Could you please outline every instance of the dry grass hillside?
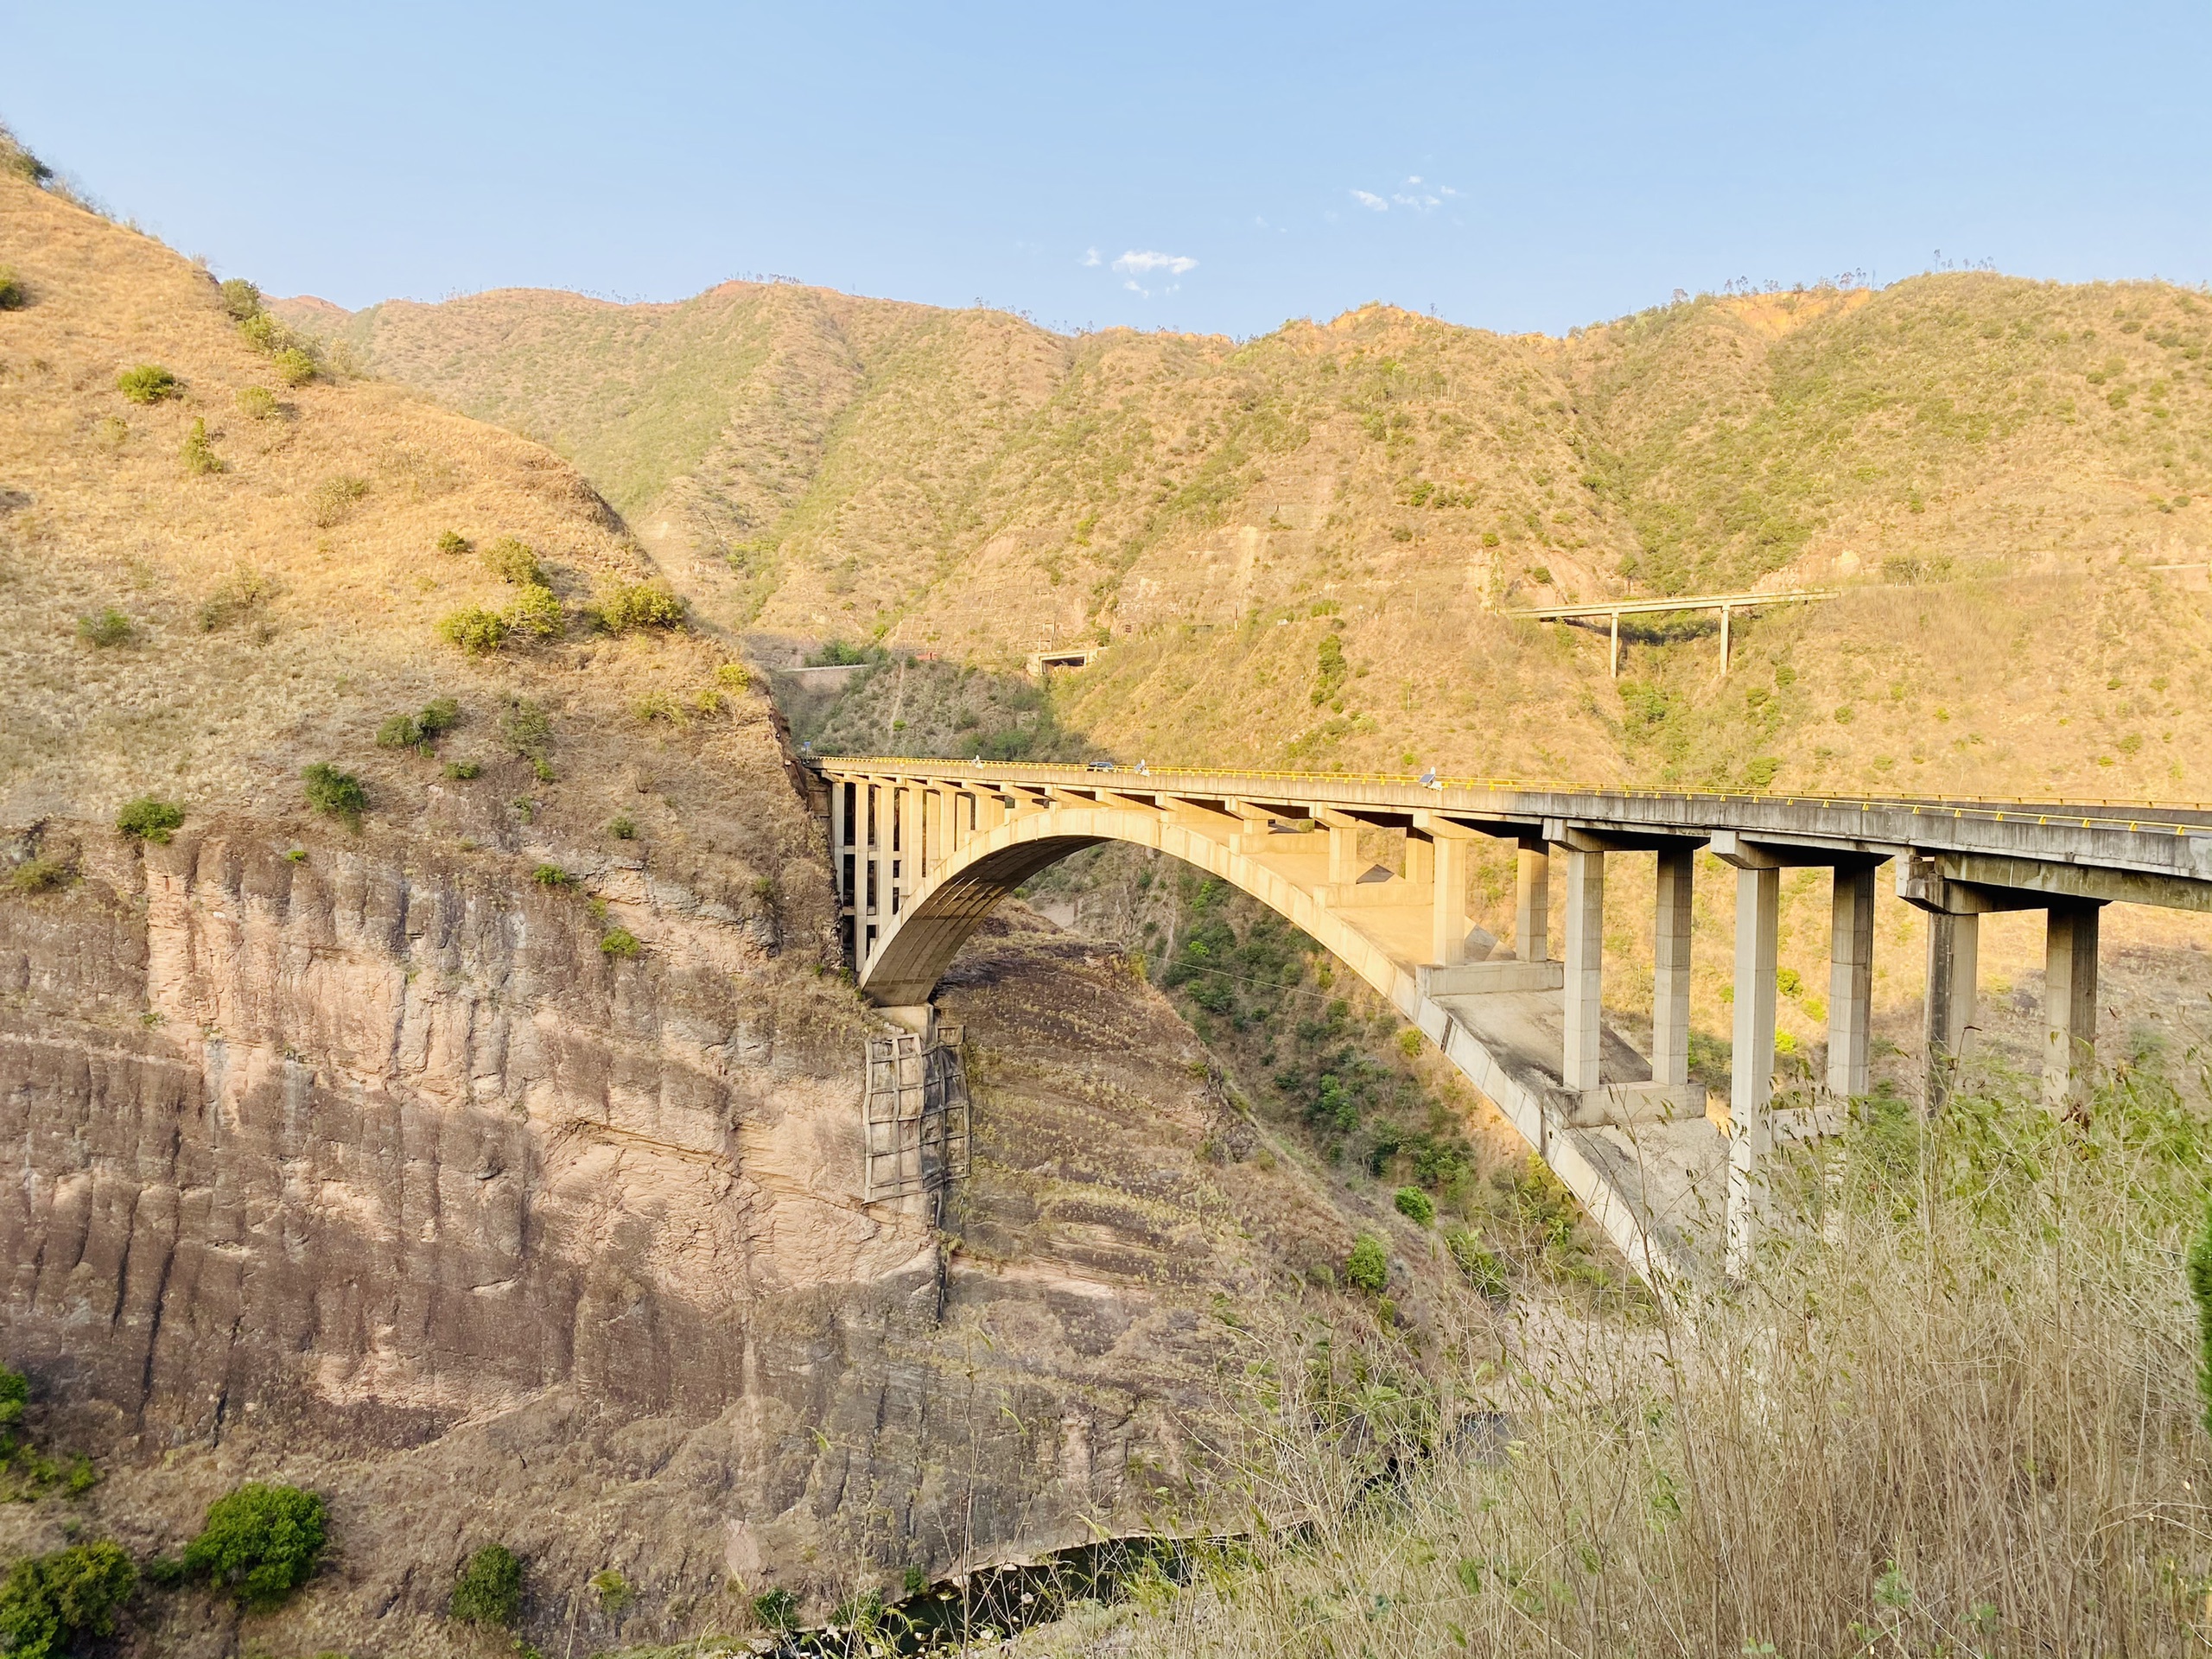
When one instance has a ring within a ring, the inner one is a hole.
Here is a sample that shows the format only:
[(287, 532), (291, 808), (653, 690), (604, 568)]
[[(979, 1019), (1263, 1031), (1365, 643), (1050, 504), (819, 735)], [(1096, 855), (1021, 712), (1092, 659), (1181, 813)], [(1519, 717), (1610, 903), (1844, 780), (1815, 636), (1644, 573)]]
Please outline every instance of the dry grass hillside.
[[(302, 813), (302, 767), (331, 762), (366, 779), (372, 815), (410, 816), (431, 790), (527, 792), (592, 830), (656, 782), (652, 745), (636, 742), (634, 708), (658, 696), (683, 716), (652, 723), (685, 751), (747, 753), (754, 767), (774, 753), (763, 704), (715, 679), (720, 657), (704, 639), (658, 629), (587, 632), (582, 613), (596, 600), (653, 573), (616, 518), (573, 471), (535, 445), (452, 414), (398, 385), (313, 379), (289, 388), (226, 315), (213, 282), (158, 244), (10, 180), (0, 193), (0, 257), (17, 270), (29, 302), (0, 314), (0, 656), (10, 716), (0, 731), (0, 816), (11, 824), (52, 815), (106, 820), (130, 798), (156, 794), (200, 812), (229, 807)], [(540, 638), (477, 658), (440, 641), (436, 624), (456, 609), (509, 609), (521, 591), (488, 570), (479, 553), (503, 537), (532, 548), (573, 639)], [(414, 749), (378, 747), (378, 728), (443, 695), (461, 703), (461, 724), (439, 745), (445, 757), (483, 765), (481, 780), (458, 785)], [(516, 695), (541, 702), (550, 721), (544, 785), (500, 734), (500, 710)], [(118, 376), (150, 362), (175, 377), (174, 394), (142, 404), (118, 390)], [(186, 445), (200, 431), (213, 468), (194, 472)], [(760, 848), (757, 874), (772, 874), (789, 852)], [(448, 534), (472, 542), (475, 551), (440, 551)]]
[[(944, 312), (793, 286), (727, 284), (679, 306), (629, 307), (515, 291), (338, 316), (302, 301), (287, 315), (347, 339), (367, 366), (556, 443), (623, 506), (707, 615), (767, 639), (868, 641), (1005, 666), (1047, 638), (1111, 642), (1104, 658), (1062, 689), (1063, 716), (1113, 749), (1171, 758), (1814, 788), (1952, 789), (2139, 797), (2204, 796), (2205, 569), (2212, 543), (2212, 299), (2161, 283), (2068, 286), (1953, 273), (1868, 289), (1696, 298), (1559, 339), (1497, 336), (1378, 306), (1248, 341), (1119, 331), (1064, 339), (997, 312)], [(1754, 585), (1842, 584), (1845, 603), (1739, 621), (1740, 674), (1719, 683), (1710, 620), (1631, 629), (1624, 678), (1611, 682), (1595, 631), (1544, 630), (1498, 614), (1520, 604)], [(1349, 666), (1340, 679), (1321, 668), (1333, 632)]]

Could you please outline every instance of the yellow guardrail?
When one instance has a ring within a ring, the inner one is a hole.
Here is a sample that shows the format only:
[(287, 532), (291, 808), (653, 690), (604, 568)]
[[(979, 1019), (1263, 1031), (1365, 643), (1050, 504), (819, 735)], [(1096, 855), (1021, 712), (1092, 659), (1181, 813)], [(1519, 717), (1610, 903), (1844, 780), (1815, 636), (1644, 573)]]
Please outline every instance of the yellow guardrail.
[[(2212, 804), (2067, 798), (2038, 801), (2025, 798), (1988, 797), (1954, 802), (1918, 796), (1788, 794), (1761, 791), (1698, 791), (1630, 785), (1501, 779), (1439, 779), (1433, 789), (1518, 794), (1568, 794), (1691, 804), (1738, 801), (1872, 810), (1910, 809), (1915, 815), (1948, 813), (1955, 818), (1997, 821), (2035, 812), (2038, 824), (2073, 821), (2083, 828), (2121, 828), (2139, 833), (2212, 834), (2212, 824), (2189, 824), (2154, 816), (2163, 812), (2212, 812)], [(804, 757), (810, 765), (859, 771), (944, 774), (952, 770), (979, 778), (1011, 774), (1076, 774), (1093, 779), (1140, 777), (1156, 788), (1163, 779), (1252, 779), (1306, 783), (1323, 793), (1330, 785), (1368, 784), (1410, 788), (1429, 788), (1407, 774), (1323, 773), (1264, 768), (1161, 767), (1139, 774), (1125, 765), (1092, 770), (1084, 763), (986, 762), (921, 757), (814, 755)], [(2127, 817), (2088, 816), (2088, 810), (2130, 812)]]

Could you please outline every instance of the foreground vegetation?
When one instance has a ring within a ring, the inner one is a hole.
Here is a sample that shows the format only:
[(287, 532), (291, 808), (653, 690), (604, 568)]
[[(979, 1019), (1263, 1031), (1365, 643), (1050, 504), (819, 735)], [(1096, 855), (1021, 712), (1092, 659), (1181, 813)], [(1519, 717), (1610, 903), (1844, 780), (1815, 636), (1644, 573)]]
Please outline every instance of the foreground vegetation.
[(1432, 1365), (1389, 1335), (1284, 1327), (1251, 1352), (1267, 1408), (1230, 1456), (1254, 1522), (1248, 1537), (1191, 1556), (1184, 1582), (1155, 1572), (1122, 1605), (1090, 1609), (1023, 1642), (1032, 1655), (1746, 1654), (1788, 1656), (2185, 1652), (2212, 1633), (2212, 1515), (2195, 1489), (2211, 1472), (2183, 1263), (2202, 1217), (2203, 1122), (2159, 1078), (2119, 1081), (2084, 1126), (2057, 1123), (2009, 1084), (1967, 1096), (1929, 1130), (1897, 1108), (1853, 1131), (1833, 1167), (1797, 1170), (1777, 1201), (1818, 1218), (1777, 1243), (1735, 1294), (1628, 1321), (1595, 1315), (1577, 1327), (1532, 1315), (1501, 1354), (1468, 1326)]

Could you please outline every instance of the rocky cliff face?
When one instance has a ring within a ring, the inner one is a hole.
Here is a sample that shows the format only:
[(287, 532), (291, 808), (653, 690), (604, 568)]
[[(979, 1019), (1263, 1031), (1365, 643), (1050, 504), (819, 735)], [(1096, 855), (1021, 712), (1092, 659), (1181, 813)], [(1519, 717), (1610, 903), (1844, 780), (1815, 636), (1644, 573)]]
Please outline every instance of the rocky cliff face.
[[(343, 1565), (262, 1639), (433, 1651), (453, 1564), (493, 1538), (531, 1559), (537, 1623), (652, 1636), (741, 1621), (732, 1590), (779, 1583), (822, 1597), (1132, 1528), (1185, 1487), (1185, 1414), (1217, 1411), (1230, 1337), (1212, 1299), (1255, 1289), (1274, 1262), (1342, 1249), (1342, 1227), (1300, 1182), (1197, 1155), (1234, 1124), (1189, 1033), (1112, 957), (998, 928), (949, 998), (973, 1033), (980, 1096), (978, 1169), (939, 1232), (922, 1208), (859, 1202), (859, 1009), (836, 981), (791, 969), (751, 918), (639, 869), (601, 872), (662, 935), (647, 957), (610, 958), (576, 898), (516, 880), (512, 861), (391, 838), (296, 843), (248, 820), (223, 820), (136, 854), (101, 830), (73, 831), (86, 879), (63, 893), (0, 902), (0, 1136), (10, 1166), (0, 1215), (10, 1360), (33, 1373), (55, 1435), (102, 1452), (116, 1472), (94, 1500), (102, 1526), (143, 1547), (173, 1545), (228, 1479), (280, 1471), (332, 1491)], [(611, 1565), (645, 1592), (618, 1622), (577, 1592)], [(181, 1603), (171, 1611), (218, 1652), (236, 1632)], [(8, 1517), (24, 1548), (60, 1520), (52, 1505)], [(1237, 1236), (1260, 1219), (1287, 1248)]]

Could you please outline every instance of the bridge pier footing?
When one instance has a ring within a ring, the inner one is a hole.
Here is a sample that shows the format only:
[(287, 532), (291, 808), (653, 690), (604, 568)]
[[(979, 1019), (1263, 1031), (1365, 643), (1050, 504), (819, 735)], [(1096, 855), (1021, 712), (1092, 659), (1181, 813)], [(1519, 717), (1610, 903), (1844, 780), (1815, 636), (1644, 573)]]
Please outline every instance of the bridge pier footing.
[(925, 1002), (915, 1004), (878, 1006), (874, 1012), (903, 1029), (926, 1039), (933, 1035), (937, 1012), (934, 1004)]

